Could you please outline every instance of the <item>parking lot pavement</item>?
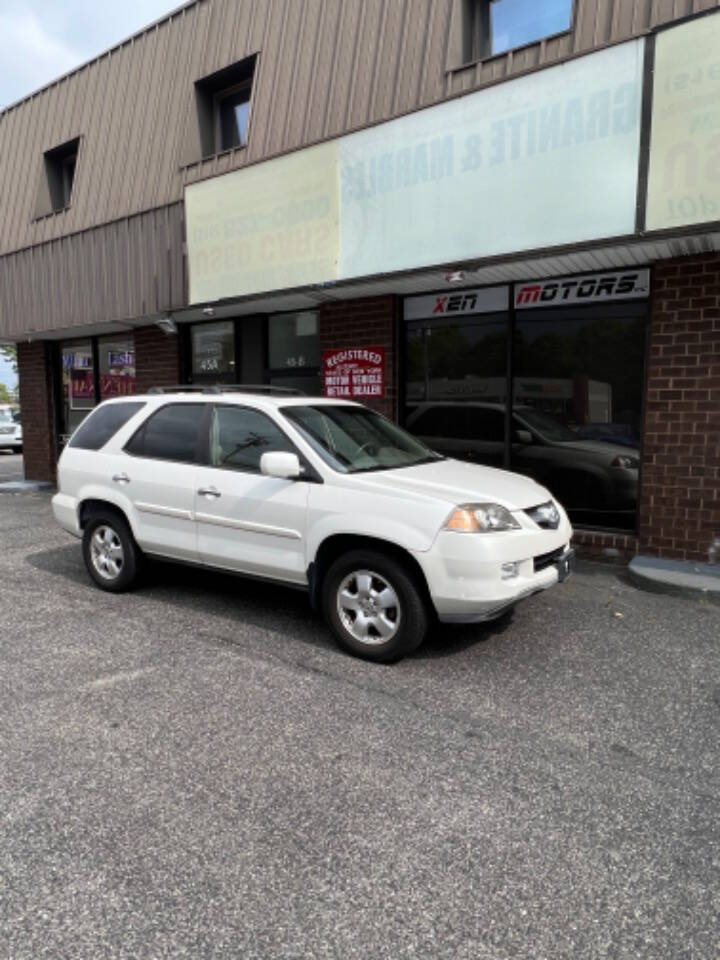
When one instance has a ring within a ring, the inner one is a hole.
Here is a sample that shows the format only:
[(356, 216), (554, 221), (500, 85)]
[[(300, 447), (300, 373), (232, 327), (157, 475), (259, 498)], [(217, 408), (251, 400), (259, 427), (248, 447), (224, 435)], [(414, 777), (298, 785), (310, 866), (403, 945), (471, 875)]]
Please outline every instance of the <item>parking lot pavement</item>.
[(5, 451), (0, 451), (0, 482), (16, 481), (24, 479), (23, 459), (22, 454), (16, 454)]
[(0, 496), (1, 701), (0, 850), (0, 952), (13, 960), (127, 958), (452, 958), (456, 960), (620, 959), (716, 960), (720, 889), (720, 607), (637, 591), (610, 569), (586, 565), (567, 583), (518, 607), (513, 619), (491, 628), (438, 628), (421, 651), (392, 667), (370, 665), (339, 653), (300, 593), (188, 569), (158, 567), (137, 593), (113, 597), (89, 586), (77, 542), (52, 525), (47, 494)]

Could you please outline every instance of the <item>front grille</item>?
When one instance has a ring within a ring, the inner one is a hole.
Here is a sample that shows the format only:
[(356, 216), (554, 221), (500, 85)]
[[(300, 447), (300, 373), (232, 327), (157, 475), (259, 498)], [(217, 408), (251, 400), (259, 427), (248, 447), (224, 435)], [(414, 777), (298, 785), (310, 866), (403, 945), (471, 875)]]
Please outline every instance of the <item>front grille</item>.
[(534, 572), (537, 573), (553, 565), (562, 555), (565, 549), (564, 547), (560, 547), (560, 548), (545, 554), (537, 556), (533, 558)]
[(523, 511), (539, 526), (544, 529), (557, 529), (560, 523), (560, 515), (553, 501), (549, 501)]
[(0, 427), (0, 434), (5, 435), (9, 435), (14, 434), (16, 428), (12, 427)]

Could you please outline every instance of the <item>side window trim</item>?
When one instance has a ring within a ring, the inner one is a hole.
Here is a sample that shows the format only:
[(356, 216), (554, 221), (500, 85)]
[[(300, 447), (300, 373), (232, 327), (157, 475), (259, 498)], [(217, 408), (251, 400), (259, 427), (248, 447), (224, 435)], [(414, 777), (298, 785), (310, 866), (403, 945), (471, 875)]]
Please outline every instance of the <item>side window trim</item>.
[[(125, 455), (140, 459), (148, 459), (166, 463), (176, 463), (194, 466), (203, 465), (203, 457), (207, 457), (209, 450), (209, 410), (212, 404), (204, 403), (185, 403), (181, 404), (167, 403), (158, 407), (145, 419), (128, 439), (121, 450)], [(179, 460), (172, 458), (167, 458), (148, 455), (145, 450), (145, 435), (148, 424), (165, 409), (178, 406), (203, 408), (203, 415), (200, 421), (193, 460)], [(142, 432), (142, 453), (127, 449)]]

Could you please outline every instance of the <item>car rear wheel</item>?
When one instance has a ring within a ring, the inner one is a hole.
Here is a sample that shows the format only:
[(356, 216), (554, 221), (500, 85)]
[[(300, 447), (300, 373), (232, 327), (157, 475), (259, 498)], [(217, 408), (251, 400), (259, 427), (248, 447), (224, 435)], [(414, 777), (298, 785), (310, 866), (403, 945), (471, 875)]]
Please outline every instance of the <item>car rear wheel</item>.
[(363, 658), (378, 662), (396, 661), (419, 646), (427, 633), (428, 617), (421, 591), (410, 572), (401, 563), (378, 552), (362, 550), (349, 553), (336, 560), (328, 571), (323, 583), (323, 606), (326, 618), (339, 644), (348, 651)]
[(109, 512), (93, 514), (86, 525), (83, 534), (83, 555), (86, 567), (93, 580), (101, 589), (112, 592), (120, 592), (129, 588), (137, 579), (141, 556), (140, 551), (125, 520), (117, 514)]

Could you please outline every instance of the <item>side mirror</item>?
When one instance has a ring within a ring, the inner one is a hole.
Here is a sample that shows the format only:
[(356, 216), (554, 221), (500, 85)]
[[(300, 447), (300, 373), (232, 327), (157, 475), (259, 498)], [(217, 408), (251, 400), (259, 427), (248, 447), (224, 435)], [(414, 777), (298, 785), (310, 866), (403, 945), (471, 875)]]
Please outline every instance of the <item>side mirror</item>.
[(280, 479), (298, 479), (302, 473), (299, 459), (297, 455), (291, 452), (275, 451), (262, 454), (260, 461), (260, 470), (263, 475)]
[(515, 430), (516, 441), (524, 445), (529, 445), (533, 443), (533, 438), (531, 432), (527, 430), (521, 429)]

